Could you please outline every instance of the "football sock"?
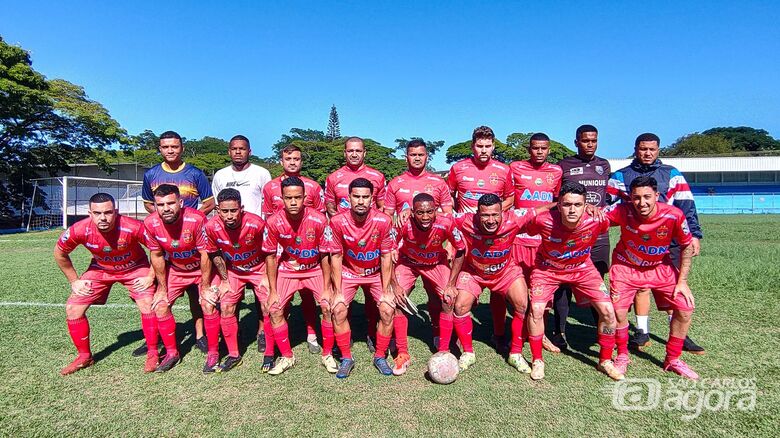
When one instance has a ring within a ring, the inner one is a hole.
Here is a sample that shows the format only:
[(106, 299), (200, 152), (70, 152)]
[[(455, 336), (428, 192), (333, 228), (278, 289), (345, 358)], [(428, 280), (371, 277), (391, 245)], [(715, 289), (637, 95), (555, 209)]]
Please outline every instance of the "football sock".
[(648, 316), (646, 315), (636, 315), (636, 326), (638, 331), (642, 333), (649, 333), (648, 324)]
[(161, 317), (158, 316), (158, 329), (160, 333), (160, 336), (166, 349), (166, 356), (178, 356), (178, 351), (176, 337), (176, 324), (175, 319), (172, 313), (169, 313), (168, 315)]
[(349, 330), (344, 333), (335, 334), (335, 339), (341, 353), (342, 359), (350, 359), (352, 358), (350, 346), (351, 336), (351, 330)]
[(684, 338), (680, 338), (670, 335), (667, 342), (666, 349), (666, 355), (665, 362), (669, 362), (679, 358), (682, 353), (683, 346), (684, 342)]
[(618, 354), (619, 355), (623, 354), (627, 356), (629, 352), (628, 349), (628, 342), (629, 338), (628, 329), (628, 324), (624, 327), (616, 329), (615, 338), (617, 346)]
[(222, 335), (225, 341), (228, 351), (229, 356), (234, 357), (240, 356), (238, 344), (238, 323), (237, 318), (234, 314), (233, 316), (222, 316), (220, 320)]
[(449, 351), (450, 342), (453, 330), (453, 316), (451, 313), (447, 313), (441, 312), (439, 320), (439, 329), (438, 333), (439, 337), (439, 342), (438, 351)]
[(321, 320), (322, 340), (322, 355), (324, 356), (331, 355), (335, 339), (334, 335), (333, 328), (331, 321)]
[(472, 335), (473, 329), (473, 324), (470, 312), (462, 316), (454, 315), (453, 319), (454, 323), (454, 328), (458, 338), (460, 341), (464, 352), (469, 352), (473, 353)]
[(494, 293), (490, 293), (490, 309), (493, 322), (493, 330), (494, 336), (501, 337), (505, 334), (505, 324), (507, 308), (504, 297), (499, 294)]
[(406, 315), (402, 314), (395, 314), (393, 321), (393, 327), (398, 353), (403, 353), (408, 354), (408, 320)]
[(158, 333), (157, 318), (154, 313), (141, 313), (141, 324), (143, 333), (147, 347), (147, 357), (158, 357)]
[(91, 357), (90, 338), (90, 328), (88, 320), (86, 316), (75, 319), (68, 319), (67, 322), (68, 330), (74, 345), (77, 349), (79, 358)]
[(529, 345), (532, 355), (532, 361), (539, 360), (543, 360), (542, 353), (543, 348), (542, 344), (543, 334), (534, 336), (530, 335), (528, 339)]
[(523, 334), (525, 326), (525, 315), (521, 313), (515, 311), (513, 314), (513, 319), (511, 325), (512, 339), (511, 341), (510, 354), (518, 353), (522, 353), (523, 346), (524, 342)]
[(616, 339), (615, 334), (607, 334), (599, 332), (598, 335), (598, 343), (600, 347), (599, 360), (601, 362), (612, 359), (613, 352), (615, 347)]
[(301, 305), (303, 316), (307, 331), (307, 341), (311, 340), (313, 335), (314, 342), (316, 339), (316, 328), (318, 319), (317, 317), (313, 293), (302, 292), (304, 293), (300, 293), (301, 299)]
[(266, 348), (264, 354), (266, 356), (274, 356), (275, 346), (274, 336), (273, 329), (270, 318), (270, 315), (263, 315), (263, 326), (266, 343)]
[(374, 357), (377, 358), (384, 358), (388, 349), (391, 337), (382, 335), (381, 333), (377, 332), (376, 339), (376, 343), (375, 348), (376, 346)]
[(288, 325), (286, 321), (282, 325), (273, 328), (273, 335), (276, 345), (277, 345), (282, 356), (290, 358), (293, 357), (293, 354), (290, 343), (288, 329)]
[(207, 344), (208, 354), (218, 354), (219, 350), (220, 320), (220, 314), (216, 311), (211, 314), (204, 314), (204, 323), (205, 333), (207, 340)]

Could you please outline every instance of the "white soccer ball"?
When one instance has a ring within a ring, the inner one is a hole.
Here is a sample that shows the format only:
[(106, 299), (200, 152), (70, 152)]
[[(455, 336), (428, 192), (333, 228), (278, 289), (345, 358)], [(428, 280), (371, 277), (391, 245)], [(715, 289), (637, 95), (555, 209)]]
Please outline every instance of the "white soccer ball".
[(428, 374), (432, 381), (439, 384), (447, 384), (451, 383), (457, 379), (459, 372), (458, 360), (456, 358), (452, 353), (445, 351), (434, 353), (434, 355), (428, 360)]

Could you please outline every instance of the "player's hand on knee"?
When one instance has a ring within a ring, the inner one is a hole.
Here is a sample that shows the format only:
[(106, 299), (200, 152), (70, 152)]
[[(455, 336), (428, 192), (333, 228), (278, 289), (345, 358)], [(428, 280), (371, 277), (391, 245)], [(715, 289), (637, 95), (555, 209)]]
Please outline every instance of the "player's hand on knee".
[(688, 282), (679, 282), (675, 287), (672, 297), (673, 301), (677, 298), (678, 294), (682, 294), (687, 304), (691, 307), (695, 307), (694, 297), (687, 283)]
[(229, 281), (222, 280), (219, 286), (218, 291), (218, 297), (220, 301), (224, 296), (233, 292), (230, 285)]
[(146, 290), (150, 288), (154, 283), (154, 277), (143, 276), (145, 277), (140, 277), (133, 280), (133, 290), (137, 292), (141, 292)]
[(71, 284), (71, 290), (74, 295), (81, 296), (87, 296), (93, 293), (90, 280), (86, 280), (76, 279)]
[(151, 308), (152, 310), (156, 310), (160, 306), (168, 306), (167, 295), (167, 291), (158, 289), (153, 298)]
[(451, 307), (454, 303), (455, 298), (457, 297), (458, 293), (457, 289), (451, 286), (446, 286), (443, 293), (442, 297), (443, 303)]

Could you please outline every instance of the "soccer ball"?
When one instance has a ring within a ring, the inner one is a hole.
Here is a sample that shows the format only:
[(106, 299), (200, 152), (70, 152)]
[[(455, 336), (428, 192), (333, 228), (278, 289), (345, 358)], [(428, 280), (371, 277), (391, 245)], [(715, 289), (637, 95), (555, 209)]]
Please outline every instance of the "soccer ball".
[(440, 384), (449, 384), (456, 380), (459, 373), (458, 359), (451, 353), (446, 351), (442, 351), (434, 354), (428, 361), (428, 375), (433, 382)]

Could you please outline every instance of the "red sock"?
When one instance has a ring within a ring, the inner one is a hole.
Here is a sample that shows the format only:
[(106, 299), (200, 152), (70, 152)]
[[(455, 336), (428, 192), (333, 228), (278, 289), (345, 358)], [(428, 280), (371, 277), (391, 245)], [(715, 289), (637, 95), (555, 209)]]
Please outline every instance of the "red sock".
[(532, 360), (543, 360), (542, 353), (543, 348), (542, 345), (543, 334), (534, 336), (532, 334), (528, 339), (529, 345), (532, 355)]
[(666, 357), (665, 362), (670, 362), (677, 359), (681, 356), (684, 342), (684, 338), (675, 337), (670, 334), (667, 342), (666, 349)]
[(626, 327), (621, 328), (617, 328), (615, 336), (617, 346), (618, 354), (619, 356), (620, 354), (629, 355), (628, 346), (629, 335), (628, 330), (628, 325), (624, 326)]
[(339, 334), (335, 334), (335, 341), (339, 348), (341, 355), (343, 359), (350, 359), (352, 358), (350, 346), (351, 336), (351, 330)]
[(391, 338), (391, 336), (385, 336), (377, 332), (376, 339), (376, 348), (374, 358), (381, 358), (385, 357)]
[(393, 321), (393, 328), (397, 347), (399, 354), (403, 353), (408, 355), (408, 320), (406, 315), (402, 314), (395, 314)]
[(176, 323), (172, 312), (167, 315), (162, 317), (158, 317), (158, 328), (161, 338), (166, 349), (166, 356), (178, 356), (177, 342), (176, 337)]
[(218, 354), (219, 350), (220, 320), (220, 314), (216, 311), (211, 314), (204, 314), (204, 322), (205, 334), (207, 338), (207, 344), (208, 354)]
[(316, 313), (316, 307), (313, 294), (308, 292), (304, 292), (300, 294), (302, 300), (301, 305), (303, 316), (307, 331), (307, 335), (316, 335), (316, 328), (318, 320)]
[(321, 321), (322, 339), (322, 346), (323, 350), (322, 355), (324, 356), (331, 355), (335, 339), (333, 328), (331, 321), (323, 320)]
[(70, 334), (72, 341), (78, 352), (78, 356), (81, 358), (91, 356), (90, 339), (90, 328), (88, 320), (86, 316), (75, 319), (68, 319), (67, 322), (68, 330)]
[(266, 342), (266, 348), (264, 354), (266, 356), (274, 356), (275, 344), (273, 329), (270, 319), (270, 315), (263, 315), (263, 326), (264, 334)]
[(288, 329), (288, 325), (286, 321), (282, 325), (273, 328), (273, 335), (276, 345), (277, 345), (282, 356), (290, 358), (293, 357), (293, 354), (290, 343)]
[(367, 321), (367, 330), (368, 334), (372, 339), (376, 339), (377, 331), (376, 332), (377, 323), (379, 319), (378, 309), (377, 304), (373, 297), (370, 293), (365, 293), (365, 310)]
[(220, 320), (221, 331), (227, 347), (229, 356), (234, 357), (239, 357), (238, 338), (238, 324), (237, 317), (234, 315), (229, 317), (222, 316)]
[(510, 354), (521, 353), (523, 348), (524, 340), (523, 334), (525, 326), (525, 317), (524, 313), (515, 312), (513, 312), (513, 317), (511, 325), (512, 338), (510, 350)]
[(490, 309), (493, 321), (493, 330), (494, 336), (500, 337), (505, 335), (505, 324), (507, 308), (505, 300), (503, 296), (499, 294), (490, 292)]
[(157, 318), (154, 313), (141, 313), (141, 325), (147, 347), (147, 357), (158, 357), (158, 333)]
[(440, 322), (439, 329), (439, 342), (438, 351), (449, 351), (454, 322), (453, 319), (453, 314), (441, 312), (439, 322)]
[(473, 324), (471, 314), (469, 313), (464, 316), (459, 316), (455, 315), (453, 319), (455, 332), (462, 345), (464, 352), (473, 352), (472, 338)]
[(601, 362), (612, 359), (613, 352), (615, 347), (616, 339), (615, 334), (607, 334), (599, 332), (597, 336), (598, 338), (598, 343), (600, 347), (599, 360)]

